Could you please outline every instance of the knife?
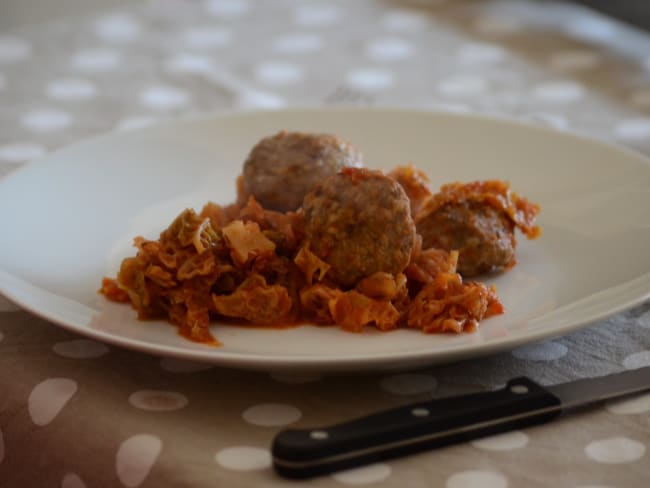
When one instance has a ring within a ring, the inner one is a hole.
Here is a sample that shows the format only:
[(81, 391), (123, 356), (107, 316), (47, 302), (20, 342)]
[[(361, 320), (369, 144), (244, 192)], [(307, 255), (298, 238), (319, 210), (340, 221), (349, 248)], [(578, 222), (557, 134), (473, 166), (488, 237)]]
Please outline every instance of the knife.
[(407, 405), (327, 427), (283, 430), (275, 438), (272, 445), (273, 466), (280, 475), (292, 478), (307, 478), (438, 447), (550, 421), (567, 410), (650, 389), (650, 366), (638, 369), (596, 378), (581, 379), (567, 383), (544, 387), (525, 377), (515, 378), (500, 390), (449, 397)]

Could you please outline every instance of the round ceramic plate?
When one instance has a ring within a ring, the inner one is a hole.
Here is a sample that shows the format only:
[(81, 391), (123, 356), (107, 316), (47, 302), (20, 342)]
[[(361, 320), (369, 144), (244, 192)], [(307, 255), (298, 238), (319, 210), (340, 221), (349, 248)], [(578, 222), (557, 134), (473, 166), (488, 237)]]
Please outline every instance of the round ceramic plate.
[[(628, 151), (574, 135), (487, 118), (405, 110), (373, 109), (317, 109), (227, 114), (128, 132), (113, 133), (64, 148), (24, 167), (0, 182), (0, 292), (29, 310), (69, 330), (105, 342), (153, 354), (203, 361), (233, 367), (269, 370), (289, 369), (332, 371), (398, 369), (479, 356), (571, 331), (646, 300), (650, 295), (650, 165), (647, 159)], [(235, 198), (235, 182), (248, 151), (259, 139), (283, 129), (333, 133), (349, 139), (362, 150), (368, 167), (387, 168), (412, 162), (427, 173), (434, 188), (446, 182), (485, 179), (508, 179), (516, 191), (543, 206), (539, 220), (544, 235), (532, 242), (520, 237), (515, 268), (505, 273), (484, 279), (497, 285), (506, 314), (485, 320), (477, 332), (458, 335), (424, 335), (414, 329), (383, 333), (368, 329), (357, 335), (332, 327), (301, 326), (282, 330), (212, 324), (212, 331), (223, 344), (222, 348), (192, 343), (177, 334), (176, 328), (164, 322), (139, 322), (129, 305), (110, 303), (97, 293), (103, 275), (114, 276), (123, 257), (133, 254), (132, 237), (139, 235), (154, 239), (184, 207), (200, 208), (207, 200), (228, 204)]]

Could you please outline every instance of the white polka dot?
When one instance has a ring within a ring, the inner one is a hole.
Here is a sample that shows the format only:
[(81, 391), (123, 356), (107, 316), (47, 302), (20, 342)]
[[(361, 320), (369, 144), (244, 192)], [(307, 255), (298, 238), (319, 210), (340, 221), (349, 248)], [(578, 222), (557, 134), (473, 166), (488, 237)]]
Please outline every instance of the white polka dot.
[[(19, 163), (31, 160), (40, 157), (46, 153), (46, 149), (41, 145), (34, 143), (14, 143), (3, 146), (0, 146), (0, 160), (8, 161), (12, 163)], [(9, 307), (9, 303), (5, 298), (0, 296), (0, 311), (3, 311), (5, 306)], [(16, 310), (19, 308), (12, 305), (12, 309)]]
[(302, 414), (300, 410), (290, 405), (270, 403), (253, 406), (247, 409), (241, 414), (246, 422), (255, 425), (268, 427), (288, 425), (299, 420)]
[(538, 112), (522, 115), (522, 120), (537, 123), (546, 126), (551, 127), (557, 130), (564, 130), (568, 128), (569, 124), (568, 120), (564, 117), (557, 114)]
[(383, 378), (380, 383), (381, 388), (390, 393), (398, 395), (414, 395), (431, 392), (436, 389), (437, 383), (435, 378), (429, 375), (423, 374), (398, 374)]
[(372, 92), (379, 91), (389, 88), (393, 85), (394, 78), (391, 72), (372, 68), (360, 68), (351, 71), (346, 75), (345, 80), (346, 84), (353, 88), (364, 91)]
[(628, 356), (624, 359), (623, 364), (624, 367), (629, 370), (636, 369), (643, 367), (650, 366), (650, 351), (640, 351), (642, 352), (635, 353)]
[(132, 117), (127, 117), (119, 121), (116, 126), (116, 129), (121, 131), (124, 130), (130, 130), (137, 129), (153, 125), (161, 119), (151, 116), (130, 116)]
[(74, 340), (56, 343), (53, 347), (53, 351), (57, 354), (64, 357), (76, 359), (85, 359), (101, 357), (109, 352), (109, 348), (103, 344), (95, 341), (83, 339), (77, 339), (79, 340)]
[(484, 35), (493, 36), (504, 36), (517, 33), (522, 30), (522, 25), (514, 19), (505, 17), (495, 17), (485, 16), (478, 19), (474, 25), (475, 29)]
[(524, 433), (519, 431), (514, 431), (501, 434), (495, 435), (472, 441), (472, 445), (480, 449), (488, 450), (501, 451), (512, 450), (522, 448), (528, 444), (529, 440), (528, 436)]
[(285, 54), (298, 54), (315, 52), (322, 48), (323, 44), (323, 40), (318, 36), (314, 34), (306, 34), (292, 34), (281, 37), (275, 40), (272, 45), (273, 49), (278, 52)]
[(170, 72), (179, 73), (195, 74), (208, 73), (214, 69), (213, 61), (210, 57), (198, 55), (190, 53), (183, 53), (178, 55), (177, 55), (166, 62), (166, 67)]
[(103, 72), (112, 70), (118, 67), (122, 62), (122, 55), (120, 52), (107, 48), (98, 48), (94, 49), (89, 49), (81, 51), (75, 54), (72, 59), (72, 66), (83, 71), (96, 72)]
[(1, 428), (0, 431), (0, 462), (1, 464), (4, 458), (5, 454), (4, 438), (3, 435)]
[(163, 370), (174, 373), (191, 373), (208, 370), (214, 368), (213, 365), (180, 359), (172, 358), (162, 358), (160, 361), (160, 365)]
[(87, 100), (96, 96), (97, 90), (94, 84), (86, 80), (80, 79), (61, 79), (48, 83), (46, 90), (47, 95), (52, 98), (65, 101)]
[(73, 118), (71, 114), (63, 111), (51, 109), (42, 109), (33, 111), (27, 113), (21, 118), (21, 122), (24, 127), (35, 132), (49, 132), (63, 129), (72, 124)]
[(311, 27), (319, 27), (332, 25), (339, 19), (340, 13), (338, 8), (334, 5), (322, 4), (309, 4), (297, 6), (294, 12), (294, 21), (302, 26)]
[(18, 61), (28, 58), (32, 51), (31, 46), (28, 42), (20, 38), (11, 36), (0, 36), (0, 64)]
[(468, 43), (460, 48), (457, 54), (457, 58), (461, 63), (469, 65), (486, 65), (500, 62), (506, 57), (506, 53), (504, 49), (494, 44), (474, 42), (476, 43)]
[(139, 486), (146, 478), (156, 461), (162, 449), (162, 442), (158, 437), (148, 434), (137, 434), (124, 441), (119, 447), (116, 456), (116, 470), (117, 476), (122, 483), (129, 488)]
[(606, 406), (609, 411), (615, 414), (626, 415), (633, 415), (648, 412), (650, 412), (650, 393), (646, 393), (630, 398), (608, 402)]
[(47, 425), (58, 415), (65, 405), (77, 391), (77, 383), (71, 379), (63, 378), (50, 378), (39, 383), (32, 391), (29, 396), (28, 403), (28, 409), (30, 417), (34, 424), (41, 426)]
[(224, 19), (235, 19), (244, 15), (250, 10), (250, 6), (248, 0), (208, 0), (205, 5), (206, 11), (213, 16)]
[(322, 379), (322, 375), (317, 373), (299, 372), (295, 373), (291, 372), (275, 372), (270, 375), (272, 379), (279, 382), (287, 384), (303, 384), (318, 381)]
[(400, 9), (392, 9), (382, 16), (381, 23), (385, 29), (397, 32), (412, 33), (428, 28), (429, 22), (427, 17), (416, 10)]
[(227, 469), (238, 471), (252, 471), (265, 469), (271, 467), (271, 455), (267, 449), (245, 446), (235, 446), (219, 450), (215, 456), (215, 461), (221, 466)]
[(184, 408), (188, 403), (187, 397), (179, 393), (169, 391), (155, 390), (140, 390), (129, 395), (129, 403), (133, 406), (142, 410), (153, 411), (169, 411), (178, 410)]
[(297, 83), (303, 80), (304, 76), (303, 70), (299, 65), (288, 62), (276, 61), (266, 61), (259, 64), (255, 69), (255, 77), (260, 82), (272, 85), (288, 85)]
[(518, 359), (532, 361), (551, 361), (559, 359), (565, 356), (569, 349), (564, 345), (560, 343), (552, 341), (547, 341), (545, 342), (532, 344), (518, 348), (512, 351), (512, 355)]
[(332, 478), (341, 483), (348, 485), (361, 485), (377, 483), (386, 479), (391, 475), (391, 470), (390, 466), (384, 463), (375, 463), (370, 465), (346, 470), (338, 472), (332, 475)]
[(624, 437), (614, 437), (612, 438), (604, 439), (591, 442), (585, 447), (585, 451), (588, 457), (597, 462), (607, 464), (620, 464), (633, 462), (643, 457), (645, 450), (645, 446), (640, 442)]
[(411, 43), (405, 40), (398, 38), (385, 38), (370, 42), (366, 47), (366, 54), (371, 58), (377, 61), (384, 61), (388, 62), (401, 60), (412, 56), (414, 49)]
[(141, 28), (138, 22), (133, 18), (126, 14), (113, 14), (102, 18), (97, 21), (94, 26), (95, 34), (102, 40), (110, 42), (127, 42), (136, 39), (140, 34)]
[(584, 95), (585, 90), (580, 84), (570, 81), (551, 81), (537, 85), (533, 90), (533, 96), (540, 101), (548, 103), (567, 103), (576, 101), (582, 98)]
[(482, 470), (469, 470), (454, 474), (446, 480), (446, 488), (506, 488), (508, 483), (505, 477), (499, 473)]
[[(0, 295), (0, 312), (10, 312), (19, 311), (20, 307), (15, 304), (11, 301), (2, 295)], [(0, 156), (2, 153), (0, 148), (0, 150)]]
[(82, 479), (75, 473), (67, 473), (63, 478), (61, 484), (61, 488), (86, 488), (86, 486)]
[(213, 27), (209, 28), (195, 28), (188, 31), (183, 35), (183, 42), (187, 47), (197, 49), (205, 49), (221, 47), (230, 43), (232, 39), (232, 33), (230, 30), (220, 27)]
[(568, 50), (553, 54), (550, 59), (550, 64), (552, 67), (561, 71), (574, 71), (590, 69), (600, 64), (601, 58), (597, 52), (589, 50)]
[(161, 110), (167, 110), (183, 108), (188, 105), (191, 99), (190, 94), (180, 89), (169, 86), (157, 85), (144, 90), (141, 94), (140, 99), (143, 104), (151, 108)]
[(440, 94), (450, 97), (469, 97), (482, 94), (488, 89), (488, 84), (486, 80), (476, 75), (464, 74), (458, 74), (440, 80), (437, 85), (437, 89)]
[(650, 118), (633, 118), (631, 119), (623, 120), (616, 125), (614, 131), (617, 138), (628, 140), (637, 140), (650, 138)]
[(250, 90), (239, 94), (237, 103), (240, 108), (251, 109), (251, 108), (270, 109), (278, 109), (286, 106), (287, 102), (283, 98), (273, 94), (259, 91)]
[(571, 35), (582, 40), (600, 42), (605, 42), (614, 38), (617, 34), (617, 28), (611, 21), (598, 17), (585, 16), (578, 19), (572, 19), (567, 28), (567, 32)]

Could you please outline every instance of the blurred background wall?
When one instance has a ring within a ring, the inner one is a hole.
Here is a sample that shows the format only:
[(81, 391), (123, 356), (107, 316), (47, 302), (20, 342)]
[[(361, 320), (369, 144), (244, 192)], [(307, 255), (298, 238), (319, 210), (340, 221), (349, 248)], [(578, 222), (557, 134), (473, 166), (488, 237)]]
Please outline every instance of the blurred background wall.
[[(0, 0), (0, 29), (61, 17), (72, 13), (79, 14), (88, 13), (99, 10), (106, 10), (116, 6), (147, 1), (145, 0)], [(604, 13), (614, 16), (650, 31), (650, 0), (568, 0), (595, 8)], [(542, 2), (548, 0), (538, 0)]]
[(41, 21), (64, 17), (71, 14), (81, 14), (88, 13), (100, 10), (107, 10), (117, 6), (142, 2), (147, 0), (0, 0), (0, 29), (5, 29), (9, 28)]

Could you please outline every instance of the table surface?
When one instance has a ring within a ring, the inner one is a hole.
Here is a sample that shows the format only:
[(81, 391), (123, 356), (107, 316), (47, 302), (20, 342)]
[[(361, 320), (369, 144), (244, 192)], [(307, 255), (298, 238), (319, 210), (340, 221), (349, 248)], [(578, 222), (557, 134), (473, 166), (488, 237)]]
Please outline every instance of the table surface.
[[(135, 128), (180, 116), (240, 108), (310, 105), (393, 105), (498, 115), (587, 134), (650, 155), (650, 35), (570, 3), (523, 1), (275, 1), (229, 0), (213, 1), (157, 0), (92, 15), (76, 16), (0, 32), (0, 179), (35, 157), (94, 134)], [(484, 358), (394, 374), (340, 375), (252, 373), (148, 356), (90, 341), (65, 331), (0, 298), (0, 487), (295, 486), (272, 472), (269, 455), (270, 440), (281, 428), (327, 424), (407, 403), (460, 393), (495, 389), (514, 376), (527, 375), (545, 385), (650, 365), (650, 302), (575, 333)], [(650, 393), (621, 402), (610, 403), (537, 427), (373, 465), (298, 484), (328, 487), (353, 485), (426, 487), (587, 486), (650, 487)]]

